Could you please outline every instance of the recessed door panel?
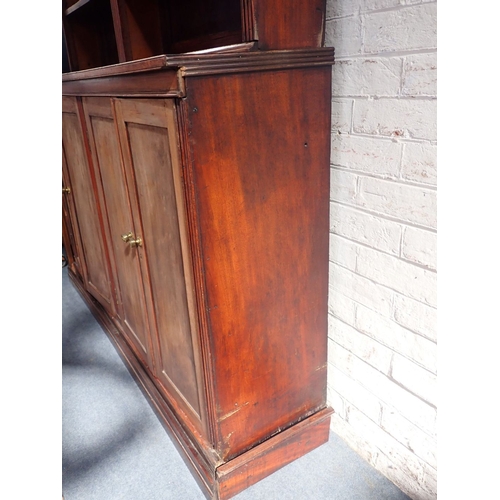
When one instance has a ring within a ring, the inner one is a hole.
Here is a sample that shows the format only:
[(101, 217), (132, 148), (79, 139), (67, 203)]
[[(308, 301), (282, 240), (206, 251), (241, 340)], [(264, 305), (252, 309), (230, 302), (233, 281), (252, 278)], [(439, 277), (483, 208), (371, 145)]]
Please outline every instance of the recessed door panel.
[(183, 203), (178, 175), (177, 144), (173, 103), (167, 100), (116, 100), (116, 106), (121, 142), (125, 157), (135, 182), (136, 199), (144, 243), (142, 250), (146, 258), (152, 302), (152, 310), (157, 330), (158, 350), (156, 375), (163, 385), (180, 401), (200, 418), (199, 350), (197, 346), (196, 327), (188, 251), (182, 247), (187, 244), (183, 222)]

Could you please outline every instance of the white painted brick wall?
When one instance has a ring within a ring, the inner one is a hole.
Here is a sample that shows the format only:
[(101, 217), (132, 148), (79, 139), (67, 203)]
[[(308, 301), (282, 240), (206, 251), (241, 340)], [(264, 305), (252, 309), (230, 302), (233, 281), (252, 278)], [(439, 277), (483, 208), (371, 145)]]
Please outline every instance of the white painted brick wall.
[(437, 181), (436, 146), (428, 143), (412, 143), (403, 144), (403, 154), (401, 168), (401, 178), (409, 182), (413, 182), (421, 184), (430, 184), (435, 186)]
[(352, 120), (352, 108), (354, 103), (353, 99), (333, 99), (332, 102), (331, 115), (332, 125), (332, 129), (338, 134), (345, 133), (349, 133), (351, 128)]
[[(359, 332), (359, 331), (336, 318), (329, 315), (329, 328), (336, 331), (335, 342), (340, 345), (361, 359), (381, 372), (387, 374), (391, 373), (391, 366), (393, 355), (393, 351), (378, 340)], [(407, 379), (404, 364), (400, 369), (398, 364), (398, 375), (401, 371), (401, 378)]]
[(436, 382), (436, 375), (430, 371), (420, 367), (409, 359), (395, 353), (392, 361), (391, 374), (392, 378), (401, 385), (431, 404), (437, 405)]
[(436, 233), (431, 232), (417, 228), (411, 227), (405, 227), (401, 244), (401, 256), (408, 260), (425, 266), (436, 271), (437, 263), (437, 237)]
[(356, 302), (381, 313), (389, 317), (392, 309), (393, 291), (372, 281), (331, 262), (329, 275), (330, 283), (330, 287)]
[(405, 58), (403, 69), (402, 88), (402, 95), (415, 96), (437, 96), (437, 53), (431, 53), (410, 55)]
[[(399, 223), (384, 219), (350, 207), (332, 203), (330, 211), (330, 231), (335, 235), (339, 235), (347, 239), (364, 244), (393, 255), (399, 255), (403, 228)], [(333, 247), (332, 252), (337, 251)], [(412, 253), (409, 247), (408, 253)], [(419, 258), (423, 260), (424, 256)]]
[[(433, 2), (418, 5), (406, 6), (391, 10), (379, 12), (375, 11), (365, 12), (362, 17), (365, 31), (362, 44), (365, 53), (374, 53), (429, 49), (436, 48), (436, 34), (437, 4)], [(367, 0), (364, 7), (370, 9), (372, 2)]]
[(436, 438), (430, 436), (393, 408), (382, 403), (380, 423), (381, 427), (388, 433), (393, 436), (401, 443), (423, 460), (432, 468), (437, 469)]
[(437, 99), (436, 2), (423, 0), (327, 0), (326, 45), (336, 48), (336, 63), (333, 69), (332, 99), (330, 249), (328, 398), (336, 413), (332, 419), (332, 428), (365, 459), (414, 499), (435, 499), (437, 486), (436, 429), (437, 403), (437, 290), (437, 222), (436, 107)]
[[(393, 408), (420, 429), (433, 438), (436, 433), (436, 408), (416, 396), (392, 380), (389, 375), (382, 373), (349, 351), (330, 339), (329, 346), (329, 353), (331, 364), (361, 385), (389, 407)], [(347, 401), (349, 401), (349, 394), (342, 394)], [(333, 386), (335, 390), (335, 380)]]
[(413, 264), (400, 259), (366, 247), (360, 247), (357, 259), (357, 272), (362, 275), (384, 286), (421, 302), (426, 303), (435, 307), (437, 303), (437, 277), (435, 272), (424, 269)]
[(414, 100), (402, 98), (380, 99), (370, 99), (360, 99), (355, 102), (353, 117), (353, 133), (358, 134), (366, 134), (389, 137), (401, 137), (424, 140), (436, 140), (436, 100)]
[[(332, 85), (333, 93), (337, 95), (368, 96), (372, 95), (383, 96), (397, 96), (401, 85), (402, 58), (373, 58), (367, 59), (363, 58), (353, 59), (339, 60), (335, 68), (338, 78), (334, 80)], [(409, 73), (409, 81), (411, 73)]]
[(375, 339), (379, 342), (389, 347), (394, 351), (407, 357), (414, 362), (432, 372), (436, 373), (436, 344), (422, 336), (416, 335), (412, 332), (401, 327), (397, 324), (389, 319), (382, 317), (378, 313), (360, 305), (356, 311), (356, 318), (355, 325), (358, 330)]
[[(332, 160), (335, 159), (337, 167), (355, 170), (384, 178), (394, 179), (398, 179), (401, 168), (401, 160), (403, 149), (403, 145), (389, 140), (383, 140), (357, 136), (350, 134), (334, 134), (331, 140), (331, 148)], [(407, 162), (410, 165), (415, 161), (410, 156)], [(411, 166), (407, 168), (411, 171)]]
[(437, 310), (423, 303), (402, 295), (396, 293), (394, 296), (394, 321), (408, 329), (413, 331), (437, 343)]
[(380, 213), (380, 215), (398, 219), (404, 222), (411, 223), (435, 229), (437, 224), (436, 219), (437, 200), (436, 191), (418, 186), (411, 186), (365, 176), (359, 176), (358, 189), (355, 198), (354, 203), (368, 210)]

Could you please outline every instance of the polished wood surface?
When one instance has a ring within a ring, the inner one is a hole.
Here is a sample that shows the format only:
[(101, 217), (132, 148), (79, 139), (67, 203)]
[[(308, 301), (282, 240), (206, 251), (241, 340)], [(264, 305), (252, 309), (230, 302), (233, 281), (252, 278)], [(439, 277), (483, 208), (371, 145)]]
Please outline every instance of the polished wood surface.
[[(330, 116), (322, 111), (330, 106), (330, 68), (305, 70), (270, 72), (213, 78), (192, 78), (187, 85), (189, 97), (183, 104), (187, 109), (189, 127), (187, 132), (192, 152), (192, 165), (206, 289), (206, 310), (215, 375), (215, 398), (217, 402), (218, 446), (224, 459), (232, 458), (272, 435), (279, 428), (284, 428), (325, 406), (328, 273), (329, 138)], [(232, 124), (219, 134), (219, 123)]]
[(248, 45), (230, 47), (228, 50), (199, 54), (157, 56), (147, 59), (78, 72), (67, 73), (63, 77), (63, 95), (81, 95), (139, 97), (186, 97), (185, 77), (200, 76), (238, 74), (245, 72), (249, 72), (332, 66), (334, 56), (334, 48), (308, 50), (256, 52)]
[(113, 96), (142, 97), (146, 96), (155, 97), (182, 97), (184, 94), (183, 88), (180, 86), (177, 72), (172, 71), (170, 72), (162, 72), (152, 73), (148, 80), (148, 87), (144, 89), (144, 83), (145, 79), (143, 74), (130, 74), (125, 78), (118, 76), (111, 76), (107, 78), (98, 78), (82, 80), (72, 80), (63, 83), (63, 95), (74, 96)]
[[(63, 93), (66, 82), (77, 81), (85, 85), (84, 80), (95, 79), (105, 80), (114, 76), (118, 76), (122, 79), (127, 75), (139, 73), (143, 80), (142, 92), (147, 93), (152, 75), (144, 73), (160, 71), (164, 78), (168, 79), (171, 73), (165, 73), (165, 69), (179, 70), (180, 77), (235, 73), (240, 73), (246, 71), (255, 71), (320, 66), (332, 66), (334, 59), (334, 48), (299, 49), (295, 50), (276, 50), (263, 52), (254, 50), (254, 44), (239, 44), (231, 46), (207, 51), (188, 54), (174, 54), (162, 55), (136, 61), (116, 64), (100, 68), (95, 68), (82, 71), (67, 73), (62, 76), (63, 86)], [(82, 94), (87, 94), (88, 90), (82, 87)]]
[(322, 47), (324, 38), (324, 25), (326, 9), (326, 0), (252, 0), (254, 13), (256, 30), (261, 50), (284, 49), (296, 49), (308, 47)]
[(217, 474), (218, 499), (225, 500), (230, 498), (298, 458), (328, 441), (330, 417), (333, 412), (331, 409), (324, 409), (294, 426), (277, 434), (254, 448), (249, 452), (238, 457), (218, 467)]

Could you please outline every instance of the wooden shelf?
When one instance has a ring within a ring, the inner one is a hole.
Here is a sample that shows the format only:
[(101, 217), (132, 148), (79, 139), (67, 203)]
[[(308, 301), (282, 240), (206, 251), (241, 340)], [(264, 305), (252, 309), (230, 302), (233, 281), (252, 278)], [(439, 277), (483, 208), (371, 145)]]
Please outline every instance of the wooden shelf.
[(68, 8), (67, 8), (65, 12), (66, 16), (70, 15), (75, 12), (79, 10), (79, 9), (87, 4), (93, 0), (78, 0), (77, 2)]

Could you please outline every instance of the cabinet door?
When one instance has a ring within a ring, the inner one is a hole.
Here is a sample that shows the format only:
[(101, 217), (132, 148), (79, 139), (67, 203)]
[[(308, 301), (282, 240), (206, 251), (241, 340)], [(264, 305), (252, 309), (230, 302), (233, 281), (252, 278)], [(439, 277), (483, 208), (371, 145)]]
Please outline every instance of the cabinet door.
[(80, 232), (84, 263), (83, 270), (85, 287), (110, 313), (114, 315), (114, 307), (112, 299), (110, 277), (102, 225), (99, 216), (99, 212), (87, 151), (87, 146), (82, 126), (80, 103), (74, 97), (63, 97), (62, 136), (64, 157), (65, 157), (71, 190), (71, 195), (74, 201), (77, 222)]
[[(140, 246), (130, 244), (142, 235), (134, 225), (129, 199), (127, 183), (120, 154), (117, 132), (113, 116), (111, 99), (102, 97), (83, 98), (83, 106), (98, 183), (98, 191), (105, 209), (104, 216), (107, 222), (106, 228), (108, 232), (109, 250), (116, 284), (117, 318), (120, 327), (138, 356), (151, 367), (153, 363), (151, 355), (151, 344), (145, 299), (140, 266)], [(129, 241), (124, 241), (123, 235), (129, 235)]]
[(68, 261), (68, 266), (81, 280), (83, 277), (80, 254), (81, 243), (79, 239), (77, 224), (69, 177), (67, 170), (65, 155), (63, 153), (62, 158), (63, 171), (62, 169), (62, 217), (63, 240)]
[(155, 330), (156, 369), (155, 374), (167, 396), (187, 414), (198, 430), (204, 425), (202, 379), (192, 278), (184, 212), (174, 101), (170, 99), (117, 99), (114, 104), (123, 157), (128, 177), (133, 211), (136, 217), (135, 227), (140, 229), (144, 244), (139, 250), (143, 256), (142, 263), (143, 276), (149, 298), (151, 325)]

